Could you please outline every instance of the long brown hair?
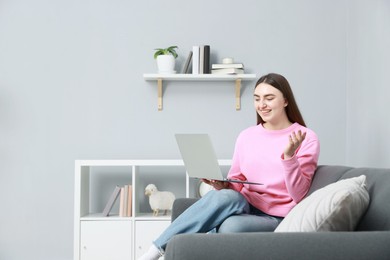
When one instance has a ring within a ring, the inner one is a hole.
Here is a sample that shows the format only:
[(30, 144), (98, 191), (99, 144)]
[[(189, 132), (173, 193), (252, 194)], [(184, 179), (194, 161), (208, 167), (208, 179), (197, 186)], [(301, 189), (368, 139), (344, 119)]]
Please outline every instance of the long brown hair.
[[(270, 73), (263, 76), (256, 82), (255, 88), (261, 83), (265, 83), (270, 85), (276, 88), (281, 91), (288, 104), (285, 108), (287, 116), (290, 122), (294, 123), (296, 122), (301, 125), (306, 127), (306, 125), (296, 102), (291, 88), (289, 83), (286, 78), (279, 74), (274, 73)], [(261, 124), (265, 123), (257, 112), (257, 124)]]

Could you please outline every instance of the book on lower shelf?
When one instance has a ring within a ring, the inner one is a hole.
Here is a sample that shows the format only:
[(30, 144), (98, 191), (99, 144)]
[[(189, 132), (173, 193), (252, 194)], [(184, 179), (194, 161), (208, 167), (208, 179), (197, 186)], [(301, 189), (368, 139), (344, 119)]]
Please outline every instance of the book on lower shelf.
[(105, 217), (109, 217), (113, 207), (119, 196), (119, 216), (122, 217), (131, 217), (132, 215), (132, 186), (130, 185), (119, 186), (117, 185), (111, 195), (103, 211), (103, 216)]
[(130, 185), (128, 185), (127, 203), (127, 211), (126, 215), (127, 217), (131, 217), (132, 215), (132, 186)]
[(107, 217), (112, 209), (112, 208), (116, 201), (120, 193), (121, 189), (119, 186), (116, 186), (109, 199), (103, 211), (103, 216)]
[(244, 74), (244, 69), (236, 68), (222, 68), (220, 69), (213, 69), (211, 70), (211, 74), (225, 75), (228, 74)]
[(130, 217), (132, 216), (131, 211), (132, 213), (132, 186), (130, 185), (124, 185), (121, 189), (120, 205), (119, 214), (120, 217)]

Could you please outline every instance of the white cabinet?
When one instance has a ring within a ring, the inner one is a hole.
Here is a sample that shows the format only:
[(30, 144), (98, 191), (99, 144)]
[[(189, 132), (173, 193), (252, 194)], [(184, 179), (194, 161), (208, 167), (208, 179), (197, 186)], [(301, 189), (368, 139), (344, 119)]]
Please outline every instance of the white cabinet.
[(135, 224), (135, 254), (136, 258), (134, 259), (137, 259), (147, 251), (151, 245), (151, 241), (154, 241), (158, 236), (160, 234), (169, 226), (170, 222), (171, 221), (149, 221), (145, 220), (147, 221), (137, 221)]
[[(182, 160), (75, 160), (74, 226), (74, 260), (97, 260), (102, 259), (119, 260), (124, 259), (128, 260), (136, 259), (146, 251), (157, 237), (170, 223), (170, 215), (164, 216), (162, 211), (158, 217), (153, 217), (144, 189), (148, 184), (153, 183), (162, 191), (170, 191), (174, 193), (176, 198), (195, 197), (198, 180), (188, 178)], [(116, 185), (122, 186), (126, 184), (132, 185), (132, 208), (130, 217), (118, 217), (118, 200), (109, 217), (103, 217), (102, 211)], [(220, 160), (219, 163), (226, 166), (230, 165), (230, 160)]]
[(131, 221), (81, 221), (81, 240), (80, 244), (81, 248), (80, 257), (81, 260), (127, 260), (132, 259), (131, 245), (132, 243), (132, 225)]

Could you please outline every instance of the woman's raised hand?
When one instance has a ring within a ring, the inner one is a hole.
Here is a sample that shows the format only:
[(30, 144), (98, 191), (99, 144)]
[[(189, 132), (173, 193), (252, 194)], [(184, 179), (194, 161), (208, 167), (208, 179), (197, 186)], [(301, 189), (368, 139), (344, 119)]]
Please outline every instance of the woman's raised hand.
[(284, 151), (284, 159), (289, 159), (293, 157), (295, 153), (298, 148), (302, 143), (304, 140), (306, 136), (306, 132), (302, 133), (301, 129), (300, 131), (299, 129), (297, 133), (293, 132), (289, 135), (289, 141)]

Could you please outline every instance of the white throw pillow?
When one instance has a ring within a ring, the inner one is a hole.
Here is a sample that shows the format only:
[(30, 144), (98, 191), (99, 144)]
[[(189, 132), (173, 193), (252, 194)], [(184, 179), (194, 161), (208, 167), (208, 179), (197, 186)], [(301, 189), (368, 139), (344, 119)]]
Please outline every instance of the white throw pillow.
[(366, 186), (366, 175), (342, 180), (328, 185), (314, 192), (299, 203), (293, 208), (276, 229), (275, 232), (300, 232), (329, 231), (353, 231), (358, 223), (362, 215), (367, 209), (369, 202), (369, 195)]

